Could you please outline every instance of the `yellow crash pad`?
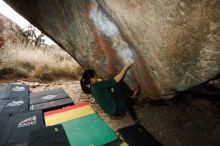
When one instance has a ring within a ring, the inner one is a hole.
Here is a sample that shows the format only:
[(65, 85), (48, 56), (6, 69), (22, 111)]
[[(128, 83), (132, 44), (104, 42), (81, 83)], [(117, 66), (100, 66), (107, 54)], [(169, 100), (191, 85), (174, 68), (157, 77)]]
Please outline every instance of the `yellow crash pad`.
[(64, 108), (47, 112), (44, 113), (45, 118), (45, 122), (46, 126), (50, 126), (58, 124), (71, 120), (85, 116), (95, 113), (95, 112), (88, 103), (84, 102), (79, 104), (78, 104)]

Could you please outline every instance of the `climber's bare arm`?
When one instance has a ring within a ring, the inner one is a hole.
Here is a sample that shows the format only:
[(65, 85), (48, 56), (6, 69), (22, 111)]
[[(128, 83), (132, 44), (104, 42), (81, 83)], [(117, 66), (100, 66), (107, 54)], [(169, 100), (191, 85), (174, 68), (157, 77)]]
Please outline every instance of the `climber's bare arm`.
[(132, 59), (127, 62), (129, 63), (126, 63), (122, 69), (114, 78), (116, 82), (119, 82), (123, 77), (128, 69), (133, 65), (134, 61), (133, 59)]

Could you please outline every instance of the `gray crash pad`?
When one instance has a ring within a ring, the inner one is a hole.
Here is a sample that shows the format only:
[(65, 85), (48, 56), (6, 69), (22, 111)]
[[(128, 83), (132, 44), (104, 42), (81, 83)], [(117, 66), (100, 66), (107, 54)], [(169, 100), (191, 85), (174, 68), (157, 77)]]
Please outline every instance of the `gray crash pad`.
[(9, 145), (25, 145), (29, 142), (30, 138), (30, 135), (33, 130), (44, 127), (44, 120), (42, 110), (34, 110), (36, 111), (31, 111), (14, 114), (10, 117), (10, 127), (11, 125), (10, 132), (8, 142)]
[(0, 100), (5, 99), (9, 97), (9, 91), (10, 85), (0, 85)]
[(70, 98), (63, 98), (65, 99), (55, 100), (51, 101), (38, 104), (36, 104), (30, 105), (30, 110), (36, 110), (40, 109), (44, 111), (45, 112), (50, 110), (54, 110), (60, 108), (71, 105), (74, 105), (74, 103), (72, 99)]
[(18, 98), (16, 97), (25, 98), (29, 98), (30, 91), (29, 90), (29, 86), (25, 84), (11, 84), (8, 86), (10, 86), (8, 90), (9, 94), (8, 98)]
[[(29, 109), (29, 98), (26, 98), (18, 97), (16, 98), (8, 99), (2, 100), (2, 101), (4, 105), (3, 110), (2, 108), (2, 112), (14, 113), (28, 111)], [(0, 102), (1, 104), (1, 100)]]
[(38, 104), (51, 101), (56, 100), (67, 98), (69, 98), (69, 95), (65, 92), (63, 88), (59, 88), (57, 89), (47, 90), (43, 91), (30, 93), (30, 104)]

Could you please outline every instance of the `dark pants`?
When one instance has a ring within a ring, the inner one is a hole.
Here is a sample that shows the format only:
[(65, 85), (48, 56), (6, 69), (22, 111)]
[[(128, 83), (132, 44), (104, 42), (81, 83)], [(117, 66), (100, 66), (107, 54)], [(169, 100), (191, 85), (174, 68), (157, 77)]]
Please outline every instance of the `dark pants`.
[(128, 111), (131, 116), (133, 120), (138, 120), (137, 115), (133, 107), (133, 102), (131, 98), (131, 97), (133, 93), (133, 92), (124, 81), (119, 81), (121, 82), (118, 82), (114, 88), (113, 95), (114, 100), (115, 98), (116, 104), (116, 109), (115, 116), (119, 116), (122, 115)]

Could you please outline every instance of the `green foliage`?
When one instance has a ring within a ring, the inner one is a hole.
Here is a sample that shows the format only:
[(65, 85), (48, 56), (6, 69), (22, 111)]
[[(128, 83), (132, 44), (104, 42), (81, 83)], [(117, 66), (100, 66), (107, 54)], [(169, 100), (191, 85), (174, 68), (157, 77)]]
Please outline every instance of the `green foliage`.
[(22, 38), (22, 43), (27, 44), (25, 45), (30, 44), (31, 44), (37, 47), (44, 46), (45, 46), (45, 38), (44, 40), (45, 35), (41, 32), (37, 30), (34, 26), (30, 24), (30, 25), (22, 29), (19, 27), (17, 27), (16, 31), (14, 28), (13, 31), (22, 36), (23, 40)]

